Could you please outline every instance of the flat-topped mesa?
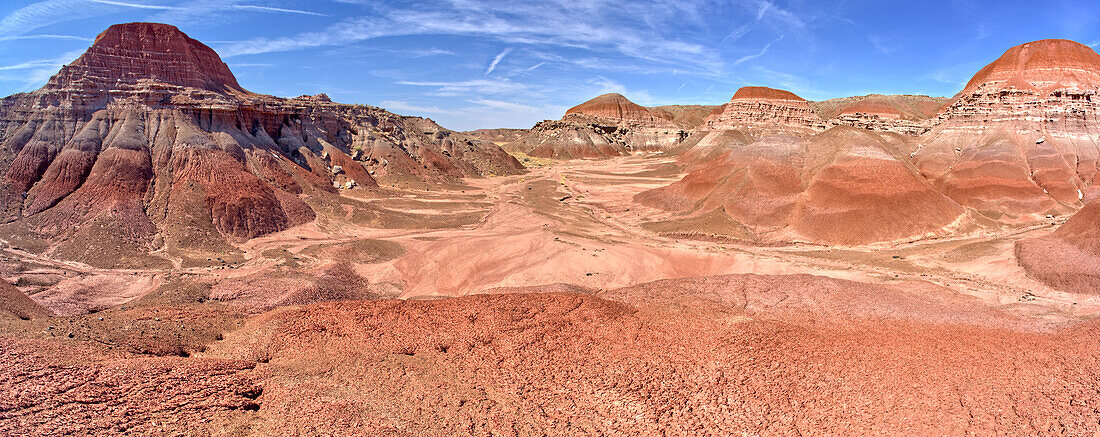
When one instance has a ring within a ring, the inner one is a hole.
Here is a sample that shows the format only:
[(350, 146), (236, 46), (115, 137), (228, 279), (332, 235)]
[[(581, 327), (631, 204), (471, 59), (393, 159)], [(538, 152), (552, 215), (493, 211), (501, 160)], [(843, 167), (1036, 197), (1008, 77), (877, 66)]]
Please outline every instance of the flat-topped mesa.
[(725, 130), (742, 129), (770, 133), (786, 133), (800, 135), (806, 135), (824, 131), (825, 122), (815, 113), (806, 100), (788, 91), (762, 87), (743, 87), (736, 92), (730, 102), (717, 109), (706, 119), (705, 128), (711, 130)]
[(593, 117), (605, 121), (622, 122), (652, 127), (674, 127), (673, 123), (662, 116), (663, 114), (653, 112), (648, 108), (635, 103), (618, 93), (610, 93), (599, 96), (567, 110), (563, 120), (576, 117), (586, 118)]
[(228, 67), (212, 49), (188, 36), (173, 25), (154, 23), (127, 23), (114, 25), (100, 34), (89, 49), (75, 61), (63, 67), (60, 72), (51, 78), (43, 89), (114, 90), (137, 86), (143, 82), (148, 81), (218, 92), (244, 92)]
[(752, 99), (775, 100), (787, 100), (799, 102), (805, 102), (806, 100), (789, 91), (757, 86), (746, 86), (737, 90), (731, 100), (747, 100)]
[(1099, 194), (1100, 151), (1100, 55), (1087, 46), (1068, 40), (1042, 40), (1016, 46), (979, 71), (941, 112), (923, 147), (914, 154), (914, 161), (921, 173), (938, 184), (953, 199), (990, 217), (1007, 222), (1041, 221), (1047, 214), (1068, 214)]

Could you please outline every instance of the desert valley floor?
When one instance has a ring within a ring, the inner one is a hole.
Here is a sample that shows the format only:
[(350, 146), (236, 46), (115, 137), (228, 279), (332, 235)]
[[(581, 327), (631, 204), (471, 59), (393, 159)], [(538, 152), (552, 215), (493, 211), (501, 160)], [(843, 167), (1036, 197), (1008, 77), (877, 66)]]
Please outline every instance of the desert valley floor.
[(376, 106), (337, 103), (324, 93), (287, 98), (247, 91), (215, 50), (165, 23), (112, 24), (38, 89), (0, 99), (0, 388), (0, 435), (392, 436), (665, 435), (1097, 435), (1100, 420), (1100, 54), (1080, 42), (1049, 38), (1013, 46), (977, 73), (954, 97), (874, 94), (811, 102), (787, 90), (744, 84), (722, 105), (640, 106), (617, 92), (599, 95), (529, 129), (449, 130), (428, 118), (397, 114)]
[(59, 317), (35, 318), (36, 305), (7, 298), (17, 317), (0, 320), (0, 353), (9, 364), (0, 371), (0, 426), (4, 431), (169, 433), (181, 429), (200, 434), (324, 434), (351, 430), (371, 434), (653, 434), (806, 433), (872, 429), (884, 432), (949, 433), (1016, 431), (1070, 434), (1096, 428), (1100, 395), (1099, 297), (1060, 293), (1026, 276), (1013, 257), (1015, 240), (1049, 234), (1063, 219), (998, 232), (857, 247), (828, 247), (803, 244), (768, 247), (718, 239), (667, 238), (661, 230), (667, 216), (631, 201), (635, 194), (682, 178), (672, 157), (654, 154), (556, 163), (522, 175), (482, 178), (424, 191), (349, 191), (351, 198), (393, 216), (386, 228), (359, 226), (347, 221), (319, 221), (248, 241), (237, 256), (209, 266), (113, 270), (47, 259), (4, 244), (3, 274)]

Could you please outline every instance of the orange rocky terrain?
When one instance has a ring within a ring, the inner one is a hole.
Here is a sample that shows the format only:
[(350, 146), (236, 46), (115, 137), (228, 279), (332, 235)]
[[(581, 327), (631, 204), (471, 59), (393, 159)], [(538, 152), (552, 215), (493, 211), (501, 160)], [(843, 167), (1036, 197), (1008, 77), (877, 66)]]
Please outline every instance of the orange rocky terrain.
[[(113, 26), (42, 88), (0, 100), (0, 199), (0, 357), (0, 435), (369, 435), (1094, 434), (1100, 431), (1100, 238), (1095, 186), (1094, 96), (1100, 55), (1075, 42), (1041, 41), (1011, 49), (950, 101), (918, 96), (869, 96), (810, 103), (787, 91), (746, 86), (723, 106), (639, 106), (616, 94), (600, 96), (528, 131), (451, 132), (426, 119), (396, 115), (377, 107), (337, 104), (322, 95), (286, 99), (246, 92), (214, 52), (170, 25), (135, 23)], [(547, 159), (528, 169), (504, 150)]]

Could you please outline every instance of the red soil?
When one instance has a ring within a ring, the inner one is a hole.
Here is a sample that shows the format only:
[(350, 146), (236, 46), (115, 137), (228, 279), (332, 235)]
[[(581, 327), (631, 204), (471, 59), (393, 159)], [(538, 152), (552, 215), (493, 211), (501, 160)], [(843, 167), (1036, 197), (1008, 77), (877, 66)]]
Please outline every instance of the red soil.
[(1095, 295), (1100, 293), (1100, 202), (1092, 202), (1075, 214), (1054, 232), (1046, 237), (1023, 240), (1016, 243), (1016, 254), (1020, 265), (1026, 269), (1028, 274), (1056, 288), (1076, 293)]
[(746, 275), (654, 282), (593, 296), (561, 293), (485, 295), (434, 301), (337, 302), (279, 310), (255, 318), (211, 348), (208, 356), (260, 361), (267, 378), (254, 430), (262, 434), (327, 433), (385, 433), (397, 435), (498, 434), (585, 434), (878, 433), (953, 434), (1006, 431), (1087, 433), (1097, 429), (1095, 380), (1100, 376), (1090, 364), (1099, 358), (1095, 323), (1040, 334), (1036, 329), (1048, 329), (982, 307), (975, 300), (924, 284), (882, 288), (808, 276), (765, 277)]

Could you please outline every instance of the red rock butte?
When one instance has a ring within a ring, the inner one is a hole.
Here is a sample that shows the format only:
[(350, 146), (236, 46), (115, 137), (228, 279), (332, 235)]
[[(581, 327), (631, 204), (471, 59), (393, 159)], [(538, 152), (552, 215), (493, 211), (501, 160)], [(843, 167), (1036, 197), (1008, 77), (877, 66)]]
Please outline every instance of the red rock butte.
[(874, 114), (887, 117), (898, 118), (925, 119), (932, 118), (943, 105), (941, 101), (932, 99), (905, 101), (897, 96), (872, 95), (845, 106), (840, 111), (841, 115), (862, 113), (863, 114)]
[(968, 83), (962, 92), (967, 92), (990, 81), (1009, 81), (1015, 78), (1028, 82), (1034, 86), (1037, 81), (1050, 82), (1053, 86), (1065, 79), (1066, 74), (1084, 73), (1094, 80), (1100, 70), (1100, 56), (1092, 48), (1074, 41), (1059, 39), (1048, 39), (1026, 43), (1010, 48), (1002, 56), (979, 71)]
[(630, 120), (631, 119), (641, 119), (648, 118), (653, 116), (646, 107), (641, 106), (635, 103), (618, 93), (610, 93), (599, 96), (567, 110), (566, 115), (573, 114), (584, 114), (604, 118)]
[(706, 127), (711, 130), (746, 129), (758, 133), (787, 133), (799, 135), (806, 135), (821, 132), (825, 127), (824, 121), (815, 113), (806, 100), (788, 91), (764, 87), (749, 86), (738, 89), (729, 102), (715, 109), (706, 119)]
[(789, 91), (766, 87), (754, 86), (746, 86), (737, 90), (731, 100), (756, 99), (788, 100), (799, 101), (804, 101), (806, 100)]
[(121, 84), (132, 85), (143, 80), (152, 80), (174, 85), (217, 91), (244, 91), (228, 67), (213, 50), (188, 36), (173, 25), (154, 23), (127, 23), (112, 26), (97, 36), (91, 47), (74, 62), (64, 67), (49, 82), (46, 88), (63, 88), (79, 84), (84, 88), (118, 88)]

